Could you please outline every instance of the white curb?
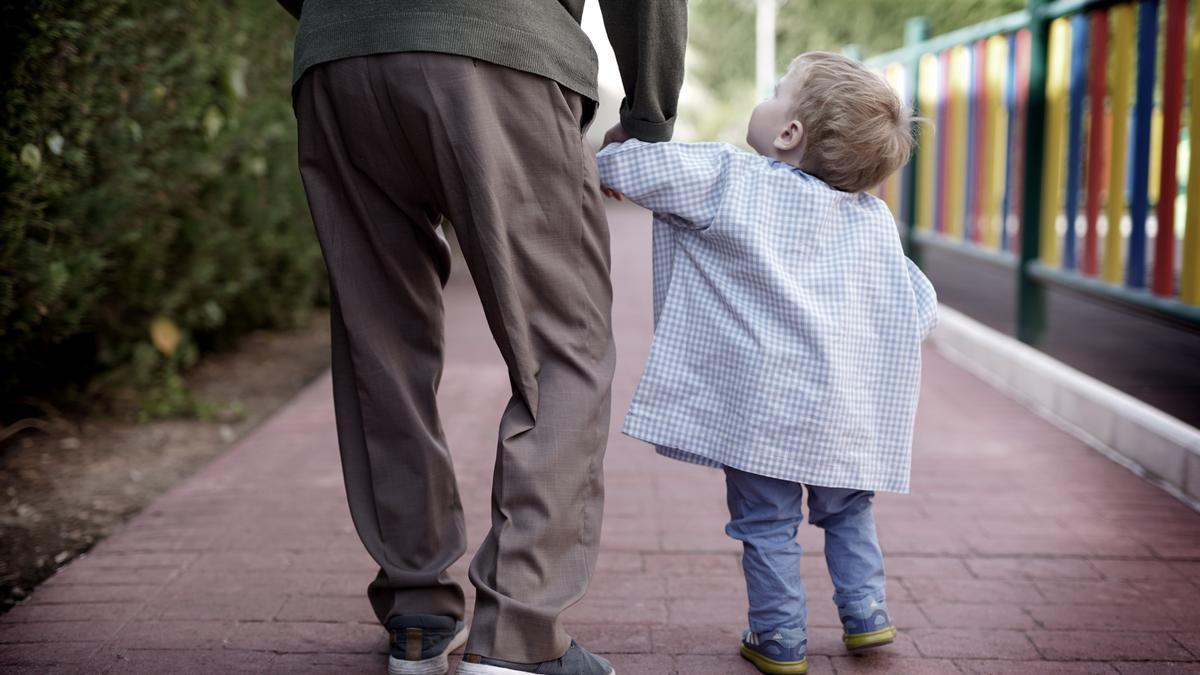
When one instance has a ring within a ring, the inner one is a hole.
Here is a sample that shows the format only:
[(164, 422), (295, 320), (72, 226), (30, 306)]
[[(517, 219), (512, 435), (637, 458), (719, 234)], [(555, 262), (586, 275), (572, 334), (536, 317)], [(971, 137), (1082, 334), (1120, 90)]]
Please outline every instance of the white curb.
[(1200, 430), (1006, 335), (992, 329), (944, 305), (938, 305), (939, 324), (929, 340), (946, 358), (1020, 401), (1045, 418), (1136, 474), (1152, 482), (1196, 509), (1200, 511)]

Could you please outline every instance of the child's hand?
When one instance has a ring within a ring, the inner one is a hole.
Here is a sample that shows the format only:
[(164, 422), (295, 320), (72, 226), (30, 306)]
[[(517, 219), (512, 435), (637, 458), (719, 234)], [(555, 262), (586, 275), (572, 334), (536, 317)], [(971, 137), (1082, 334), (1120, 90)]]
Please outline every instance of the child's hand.
[[(602, 148), (614, 143), (623, 143), (633, 137), (625, 130), (620, 121), (605, 133), (601, 146)], [(624, 201), (624, 196), (621, 192), (606, 186), (601, 185), (602, 194), (618, 201)]]

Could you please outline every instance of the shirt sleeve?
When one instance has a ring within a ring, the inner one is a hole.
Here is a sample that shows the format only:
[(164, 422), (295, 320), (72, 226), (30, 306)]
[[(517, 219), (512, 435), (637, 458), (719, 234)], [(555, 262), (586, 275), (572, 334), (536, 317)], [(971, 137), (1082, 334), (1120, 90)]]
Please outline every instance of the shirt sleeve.
[(635, 203), (660, 215), (676, 216), (663, 219), (683, 227), (681, 219), (695, 229), (706, 229), (714, 219), (730, 180), (731, 168), (736, 152), (731, 146), (717, 143), (645, 143), (635, 139), (619, 144), (612, 144), (604, 148), (597, 156), (601, 184), (620, 192)]
[(675, 121), (678, 96), (683, 80), (685, 51), (687, 39), (687, 0), (601, 0), (601, 8), (606, 31), (617, 61), (625, 93), (619, 112), (622, 126), (630, 135), (644, 141), (665, 141), (671, 138)]
[(937, 325), (937, 298), (935, 290), (928, 279), (910, 259), (905, 258), (910, 280), (914, 293), (921, 338), (925, 339)]

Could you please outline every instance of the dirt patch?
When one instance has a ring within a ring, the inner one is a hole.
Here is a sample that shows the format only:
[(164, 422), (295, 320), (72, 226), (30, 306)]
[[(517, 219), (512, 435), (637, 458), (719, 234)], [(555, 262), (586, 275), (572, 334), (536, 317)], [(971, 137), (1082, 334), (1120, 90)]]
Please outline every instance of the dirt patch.
[(235, 351), (206, 357), (185, 376), (195, 396), (237, 413), (218, 416), (216, 420), (169, 419), (140, 424), (121, 419), (94, 417), (63, 420), (48, 431), (25, 432), (0, 450), (0, 614), (27, 595), (35, 585), (100, 540), (166, 490), (201, 467), (293, 397), (295, 393), (329, 366), (329, 316), (325, 311), (315, 313), (301, 330), (256, 332), (243, 337)]

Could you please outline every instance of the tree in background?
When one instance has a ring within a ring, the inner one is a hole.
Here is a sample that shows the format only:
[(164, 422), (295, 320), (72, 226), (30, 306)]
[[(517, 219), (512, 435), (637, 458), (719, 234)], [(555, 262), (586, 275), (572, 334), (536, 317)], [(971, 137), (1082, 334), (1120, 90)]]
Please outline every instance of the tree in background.
[[(786, 0), (780, 5), (777, 20), (777, 71), (782, 73), (792, 58), (799, 53), (816, 50), (837, 51), (850, 44), (858, 45), (867, 57), (902, 46), (904, 23), (910, 18), (924, 15), (930, 22), (931, 34), (936, 35), (1022, 9), (1026, 0), (857, 0), (851, 3), (822, 0)], [(746, 118), (755, 103), (754, 80), (755, 44), (755, 2), (751, 0), (693, 0), (689, 17), (691, 57), (688, 76), (706, 98), (702, 104), (684, 108), (685, 119), (700, 138), (742, 143)]]
[(0, 47), (0, 277), (0, 427), (12, 419), (5, 402), (31, 396), (57, 401), (91, 403), (125, 389), (148, 416), (196, 412), (180, 376), (202, 352), (227, 346), (250, 329), (299, 324), (325, 293), (324, 271), (298, 179), (290, 93), (291, 43), (295, 22), (271, 1), (241, 0), (152, 3), (129, 0), (0, 0), (0, 22), (6, 33)]

